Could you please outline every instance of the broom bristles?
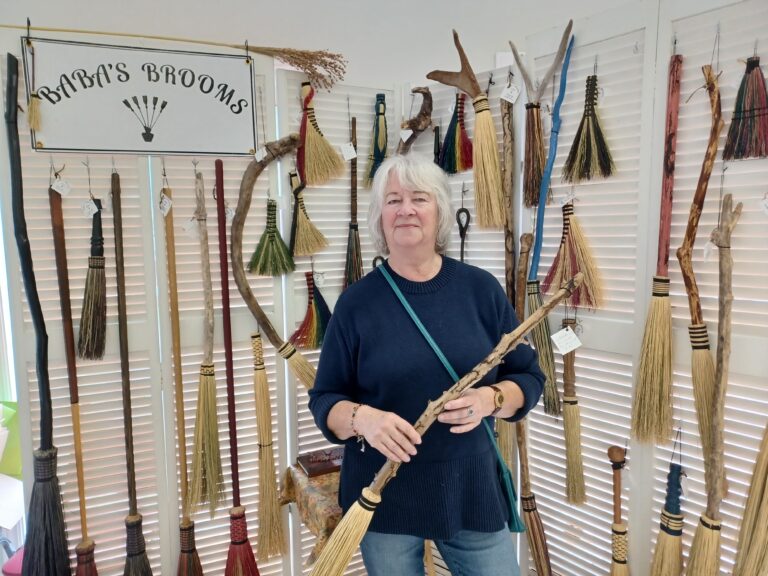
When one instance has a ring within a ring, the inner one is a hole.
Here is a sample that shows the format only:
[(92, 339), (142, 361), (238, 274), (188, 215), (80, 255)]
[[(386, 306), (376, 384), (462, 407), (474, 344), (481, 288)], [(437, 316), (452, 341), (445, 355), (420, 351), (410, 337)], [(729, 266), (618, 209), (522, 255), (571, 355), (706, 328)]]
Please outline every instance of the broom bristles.
[(475, 112), (475, 130), (473, 148), (473, 168), (475, 192), (475, 205), (480, 227), (487, 228), (502, 228), (505, 222), (502, 185), (495, 126), (490, 111), (487, 96), (482, 94), (473, 100), (473, 105)]
[(348, 286), (357, 281), (362, 277), (363, 268), (362, 259), (362, 255), (358, 225), (357, 223), (349, 223), (349, 229), (347, 247), (343, 288), (345, 290)]
[(28, 104), (27, 119), (28, 125), (31, 131), (39, 131), (41, 128), (41, 120), (40, 105), (41, 99), (37, 92), (33, 92), (30, 96)]
[(653, 283), (653, 295), (646, 319), (636, 383), (632, 414), (632, 434), (638, 441), (662, 444), (668, 442), (671, 435), (672, 427), (672, 332), (671, 306), (669, 296), (669, 278), (655, 276)]
[(454, 174), (457, 172), (456, 159), (457, 154), (456, 149), (457, 140), (456, 133), (458, 129), (458, 109), (459, 95), (457, 94), (454, 110), (444, 136), (444, 141), (439, 153), (439, 166), (448, 174)]
[(737, 93), (732, 120), (726, 139), (723, 155), (724, 160), (764, 157), (768, 154), (768, 95), (766, 91), (766, 81), (761, 69), (759, 57), (755, 56), (748, 58), (746, 68)]
[(215, 374), (213, 365), (202, 364), (200, 370), (200, 377), (195, 425), (195, 448), (193, 456), (192, 477), (190, 482), (189, 497), (189, 507), (193, 509), (202, 504), (208, 503), (209, 513), (212, 519), (223, 496), (224, 484), (219, 445), (217, 404)]
[(101, 256), (90, 256), (86, 279), (83, 304), (81, 314), (78, 342), (78, 354), (80, 358), (92, 360), (99, 360), (103, 358), (105, 348), (106, 326), (106, 287), (105, 258)]
[(758, 573), (758, 568), (768, 569), (768, 427), (766, 427), (751, 481), (739, 536), (734, 576), (747, 576)]
[(142, 516), (139, 514), (126, 516), (125, 522), (127, 535), (126, 554), (126, 560), (124, 568), (123, 576), (152, 576), (152, 570), (146, 552), (146, 548), (145, 541), (142, 530)]
[(376, 506), (381, 502), (381, 496), (368, 488), (364, 488), (361, 496), (349, 509), (336, 527), (321, 553), (309, 576), (342, 576), (364, 536), (372, 519)]
[(525, 207), (538, 207), (540, 191), (540, 186), (545, 164), (545, 158), (540, 109), (539, 103), (526, 103), (525, 147), (523, 191)]
[(296, 229), (294, 241), (291, 247), (291, 252), (292, 256), (311, 256), (329, 245), (325, 237), (310, 219), (306, 210), (302, 193), (297, 194), (297, 201), (294, 207), (296, 218)]
[(384, 94), (376, 94), (375, 110), (376, 114), (374, 122), (373, 139), (368, 165), (366, 171), (365, 186), (370, 187), (374, 176), (380, 165), (386, 157), (387, 147), (387, 136), (386, 107)]
[[(544, 319), (531, 330), (531, 338), (538, 355), (539, 365), (546, 378), (544, 389), (544, 408), (546, 414), (556, 416), (561, 414), (561, 405), (556, 382), (554, 356), (552, 349), (550, 329), (548, 321)], [(527, 286), (527, 300), (529, 316), (541, 307), (542, 303), (538, 281), (528, 281)]]
[(315, 115), (314, 107), (310, 103), (314, 95), (314, 90), (306, 81), (301, 88), (302, 99), (304, 103), (304, 117), (302, 121), (301, 133), (302, 141), (299, 149), (301, 153), (297, 159), (297, 165), (303, 182), (310, 187), (324, 184), (331, 179), (339, 176), (343, 173), (344, 167), (342, 159), (333, 147), (323, 135), (319, 128)]
[(651, 566), (651, 576), (681, 576), (683, 569), (682, 540), (683, 516), (679, 514), (672, 514), (663, 509), (661, 516), (660, 529)]
[(247, 268), (249, 272), (264, 276), (279, 276), (295, 269), (295, 265), (288, 248), (280, 235), (276, 225), (277, 202), (269, 198), (267, 205), (267, 224)]
[(685, 576), (718, 576), (720, 559), (720, 521), (713, 520), (702, 514), (696, 530), (690, 552), (686, 569)]
[(575, 306), (585, 306), (592, 309), (603, 307), (603, 292), (602, 279), (591, 249), (578, 220), (572, 213), (569, 217), (569, 224), (567, 240), (568, 248), (575, 257), (576, 267), (570, 273), (582, 272), (585, 276), (583, 281), (570, 298), (571, 303)]
[(27, 517), (27, 529), (22, 566), (22, 576), (71, 576), (59, 480), (56, 475), (57, 457), (57, 448), (34, 450), (34, 481)]
[(456, 132), (456, 145), (455, 147), (457, 156), (456, 165), (457, 171), (465, 171), (473, 168), (473, 145), (467, 133), (465, 124), (464, 111), (464, 104), (465, 96), (462, 92), (458, 104), (458, 128)]
[(529, 547), (532, 558), (533, 556), (537, 576), (551, 576), (551, 567), (545, 533), (542, 521), (537, 509), (534, 493), (528, 494), (521, 494), (521, 502)]
[(229, 512), (230, 516), (230, 533), (231, 539), (228, 551), (227, 560), (224, 572), (225, 576), (260, 576), (258, 568), (248, 536), (245, 515), (245, 508), (243, 506), (231, 508)]
[(314, 367), (302, 354), (301, 355), (291, 343), (286, 342), (278, 349), (278, 353), (283, 359), (287, 361), (291, 370), (298, 380), (308, 389), (313, 388), (316, 372)]
[(180, 527), (180, 548), (179, 563), (177, 572), (177, 576), (203, 576), (203, 571), (195, 543), (194, 532), (194, 522), (187, 520), (182, 520)]
[(610, 576), (629, 576), (628, 555), (628, 534), (627, 525), (623, 523), (614, 523), (612, 526), (612, 559)]
[(581, 445), (581, 436), (580, 413), (578, 402), (576, 397), (563, 396), (563, 421), (565, 437), (566, 457), (566, 494), (568, 502), (572, 504), (583, 504), (587, 501), (584, 478)]
[[(688, 326), (690, 340), (692, 348), (692, 384), (702, 451), (704, 455), (711, 454), (712, 430), (711, 414), (715, 399), (714, 398), (715, 366), (711, 353), (706, 325), (702, 324)], [(705, 484), (709, 475), (705, 474)]]
[(289, 341), (298, 348), (307, 349), (321, 348), (324, 337), (326, 327), (331, 315), (330, 311), (325, 301), (315, 283), (311, 272), (306, 272), (306, 278), (308, 293), (308, 302), (305, 316), (301, 324), (290, 338)]
[(95, 548), (95, 542), (89, 538), (79, 543), (75, 549), (77, 560), (75, 576), (98, 576), (98, 571), (95, 562), (94, 552)]

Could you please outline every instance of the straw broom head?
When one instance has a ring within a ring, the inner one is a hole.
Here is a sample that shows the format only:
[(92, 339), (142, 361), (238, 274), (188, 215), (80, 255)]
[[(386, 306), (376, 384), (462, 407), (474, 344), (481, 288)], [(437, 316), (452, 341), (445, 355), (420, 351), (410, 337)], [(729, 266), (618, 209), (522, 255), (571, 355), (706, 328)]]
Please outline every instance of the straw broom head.
[(152, 576), (152, 570), (146, 552), (146, 546), (142, 529), (142, 516), (138, 514), (126, 516), (125, 521), (127, 534), (126, 555), (126, 560), (124, 568), (123, 576)]
[(334, 148), (323, 135), (318, 125), (315, 115), (314, 106), (312, 102), (315, 92), (309, 82), (303, 82), (301, 88), (301, 98), (303, 103), (304, 113), (302, 118), (300, 135), (301, 141), (297, 157), (297, 168), (302, 181), (309, 186), (316, 186), (324, 184), (333, 178), (340, 176), (344, 171), (343, 161)]
[(533, 556), (537, 576), (551, 576), (552, 573), (544, 527), (536, 505), (535, 496), (533, 493), (527, 494), (522, 493), (520, 497), (528, 542), (532, 558)]
[(285, 342), (278, 348), (277, 352), (283, 359), (287, 361), (294, 374), (307, 389), (313, 388), (316, 371), (313, 365), (301, 354), (297, 351), (293, 344), (289, 342)]
[(573, 256), (576, 268), (569, 273), (582, 272), (584, 275), (584, 281), (575, 293), (569, 299), (574, 306), (583, 306), (593, 309), (602, 307), (604, 298), (603, 293), (602, 278), (591, 249), (578, 219), (573, 212), (573, 203), (568, 203), (563, 208), (564, 214), (569, 206), (569, 223), (566, 243), (567, 249)]
[(180, 523), (180, 552), (177, 576), (203, 576), (203, 569), (196, 548), (195, 541), (194, 522), (186, 519)]
[[(544, 389), (544, 405), (545, 413), (549, 415), (558, 416), (561, 412), (560, 398), (557, 388), (555, 373), (555, 366), (548, 321), (545, 319), (534, 327), (530, 334), (534, 347), (537, 352), (540, 367), (546, 378)], [(539, 290), (539, 280), (527, 282), (527, 301), (529, 316), (542, 306), (541, 294)]]
[(295, 270), (295, 265), (288, 248), (281, 237), (276, 225), (277, 201), (268, 198), (267, 205), (267, 220), (265, 229), (253, 254), (248, 266), (248, 272), (259, 275), (276, 277), (291, 271)]
[(630, 573), (627, 561), (628, 553), (628, 531), (626, 523), (614, 523), (612, 526), (612, 560), (610, 574), (612, 576), (629, 576)]
[(527, 103), (525, 106), (526, 110), (525, 125), (525, 141), (523, 190), (525, 207), (538, 207), (541, 181), (545, 165), (545, 156), (543, 137), (543, 130), (539, 103)]
[(696, 530), (690, 552), (685, 574), (689, 576), (717, 576), (719, 572), (720, 546), (721, 522), (702, 515)]
[(680, 464), (671, 462), (667, 478), (666, 497), (664, 507), (661, 514), (660, 528), (652, 563), (651, 576), (681, 576), (683, 568), (682, 547), (682, 533), (684, 521), (680, 506), (680, 498), (682, 493), (681, 480), (684, 473)]
[(225, 576), (260, 576), (257, 564), (248, 538), (244, 507), (240, 506), (230, 509), (230, 531), (231, 541), (228, 551), (227, 560), (225, 568)]
[(102, 232), (101, 199), (92, 199), (99, 210), (93, 217), (92, 223), (91, 246), (80, 323), (80, 329), (78, 339), (78, 357), (93, 360), (100, 360), (104, 356), (106, 332), (106, 282), (104, 248), (104, 241)]
[[(768, 427), (766, 427), (761, 446), (759, 448), (758, 459), (755, 465), (739, 536), (737, 556), (733, 576), (748, 576), (752, 574), (764, 574), (768, 567)], [(758, 572), (761, 567), (763, 572)]]
[(485, 228), (502, 228), (504, 224), (504, 208), (500, 166), (499, 161), (495, 126), (491, 115), (487, 96), (483, 94), (473, 99), (473, 106), (475, 110), (475, 128), (473, 148), (473, 167), (475, 190), (475, 200), (479, 226)]
[(313, 255), (329, 245), (325, 237), (310, 219), (304, 203), (303, 193), (304, 185), (299, 183), (297, 173), (291, 173), (291, 182), (295, 199), (291, 235), (290, 253), (292, 257)]
[[(710, 454), (712, 446), (712, 423), (711, 412), (714, 401), (715, 367), (710, 348), (706, 324), (698, 324), (688, 326), (689, 336), (692, 348), (692, 383), (702, 450), (704, 455)], [(705, 473), (705, 484), (709, 483)]]

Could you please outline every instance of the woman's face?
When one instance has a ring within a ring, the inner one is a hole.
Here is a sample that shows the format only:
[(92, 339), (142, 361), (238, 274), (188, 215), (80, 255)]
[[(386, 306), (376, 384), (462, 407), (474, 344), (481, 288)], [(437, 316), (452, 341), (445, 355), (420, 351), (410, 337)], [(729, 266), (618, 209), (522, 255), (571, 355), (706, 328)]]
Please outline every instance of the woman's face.
[(401, 186), (397, 177), (394, 173), (389, 179), (385, 189), (381, 220), (385, 238), (390, 252), (407, 251), (429, 248), (433, 252), (436, 244), (438, 215), (437, 204), (433, 195), (427, 192), (410, 190)]

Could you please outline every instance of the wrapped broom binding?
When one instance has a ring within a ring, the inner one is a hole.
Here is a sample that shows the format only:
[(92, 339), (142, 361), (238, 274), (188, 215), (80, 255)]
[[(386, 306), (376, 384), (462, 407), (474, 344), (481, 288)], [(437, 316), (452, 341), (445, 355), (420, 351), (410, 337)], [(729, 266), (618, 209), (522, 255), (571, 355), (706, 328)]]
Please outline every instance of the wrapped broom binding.
[(626, 464), (626, 450), (618, 446), (611, 446), (608, 450), (608, 457), (611, 463), (613, 472), (613, 513), (612, 536), (612, 559), (610, 576), (629, 576), (628, 555), (628, 525), (622, 521), (621, 497), (622, 487), (621, 478), (622, 470)]
[(387, 151), (388, 135), (386, 115), (386, 111), (385, 94), (380, 93), (376, 95), (374, 111), (375, 111), (372, 140), (371, 149), (368, 160), (368, 166), (366, 170), (365, 183), (366, 187), (370, 187), (374, 176), (379, 167), (386, 157)]

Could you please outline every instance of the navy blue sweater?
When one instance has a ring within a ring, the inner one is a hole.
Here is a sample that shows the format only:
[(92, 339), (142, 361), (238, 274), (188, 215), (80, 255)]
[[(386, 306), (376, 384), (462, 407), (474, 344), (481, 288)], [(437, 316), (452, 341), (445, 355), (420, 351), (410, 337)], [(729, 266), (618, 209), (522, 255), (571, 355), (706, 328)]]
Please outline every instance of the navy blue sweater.
[[(454, 383), (381, 274), (376, 269), (348, 288), (339, 299), (328, 327), (309, 404), (318, 427), (329, 441), (345, 445), (338, 500), (345, 513), (387, 459), (368, 444), (362, 453), (354, 437), (342, 443), (327, 426), (328, 413), (338, 401), (348, 400), (395, 412), (413, 424), (431, 401)], [(386, 486), (370, 527), (371, 531), (418, 536), (431, 539), (447, 539), (462, 529), (488, 532), (501, 530), (508, 518), (496, 470), (496, 456), (482, 425), (465, 434), (452, 434), (447, 425), (436, 421), (423, 437), (416, 456), (400, 468), (396, 477)], [(400, 276), (384, 263), (407, 300), (459, 375), (467, 373), (493, 349), (502, 336), (517, 325), (513, 310), (496, 278), (484, 271), (444, 256), (440, 273), (427, 282), (412, 282)], [(525, 406), (508, 420), (519, 420), (538, 403), (545, 381), (534, 352), (528, 345), (520, 345), (480, 382), (478, 387), (509, 379), (517, 383), (525, 395)]]

